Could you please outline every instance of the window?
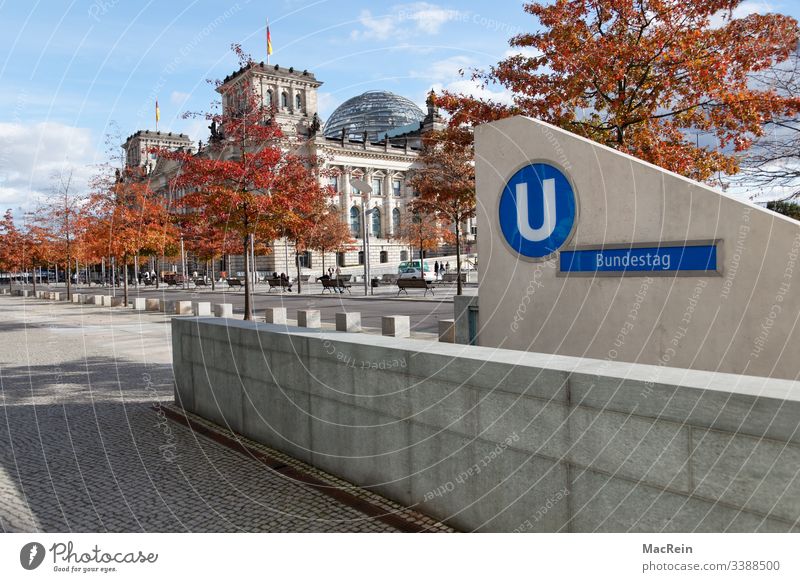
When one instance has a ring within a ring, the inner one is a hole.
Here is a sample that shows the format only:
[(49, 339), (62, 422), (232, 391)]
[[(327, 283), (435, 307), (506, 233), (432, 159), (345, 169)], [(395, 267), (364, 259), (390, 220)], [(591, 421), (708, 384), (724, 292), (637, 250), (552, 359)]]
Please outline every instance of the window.
[(471, 226), (470, 229), (472, 235), (477, 235), (477, 226)]
[(337, 261), (337, 266), (341, 267), (345, 267), (346, 265), (346, 256), (345, 252), (340, 251), (336, 253)]
[(336, 176), (330, 176), (328, 180), (329, 185), (333, 191), (338, 193), (338, 177)]
[(286, 108), (288, 108), (289, 104), (289, 100), (288, 95), (285, 91), (281, 95), (281, 107)]
[(358, 208), (354, 206), (350, 210), (350, 216), (351, 236), (354, 238), (360, 238), (361, 232), (361, 217), (360, 212)]
[(395, 236), (399, 233), (400, 227), (401, 214), (399, 208), (394, 208), (392, 212), (392, 231)]
[(298, 111), (302, 109), (302, 100), (300, 95), (298, 93), (295, 98), (295, 107)]
[(299, 254), (299, 262), (301, 268), (312, 268), (312, 254), (309, 250)]
[(381, 223), (381, 213), (377, 208), (372, 211), (372, 235), (377, 238), (381, 238), (382, 234)]
[(400, 253), (400, 258), (401, 262), (406, 261), (408, 261), (408, 251), (404, 250), (403, 249)]
[(388, 252), (384, 250), (383, 250), (381, 251), (380, 252), (380, 263), (387, 263), (388, 261)]
[(383, 195), (382, 188), (383, 180), (380, 178), (374, 178), (372, 181), (372, 194), (378, 196)]
[(393, 180), (392, 185), (393, 195), (398, 197), (401, 196), (402, 185), (401, 180)]
[(274, 103), (273, 98), (273, 93), (271, 89), (267, 91), (266, 96), (266, 102), (267, 106), (271, 108), (272, 107)]
[(359, 251), (358, 254), (358, 263), (359, 265), (363, 265), (364, 263), (364, 253), (363, 251)]

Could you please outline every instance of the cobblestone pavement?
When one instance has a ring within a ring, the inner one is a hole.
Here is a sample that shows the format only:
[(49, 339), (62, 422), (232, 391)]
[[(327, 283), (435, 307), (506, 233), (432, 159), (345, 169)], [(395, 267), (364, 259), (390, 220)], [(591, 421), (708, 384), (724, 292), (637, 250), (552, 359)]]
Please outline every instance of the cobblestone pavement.
[(4, 531), (164, 532), (169, 531), (373, 532), (394, 531), (390, 526), (209, 439), (164, 418), (153, 407), (155, 403), (172, 401), (172, 374), (170, 362), (169, 324), (159, 315), (0, 297), (0, 463), (0, 528)]

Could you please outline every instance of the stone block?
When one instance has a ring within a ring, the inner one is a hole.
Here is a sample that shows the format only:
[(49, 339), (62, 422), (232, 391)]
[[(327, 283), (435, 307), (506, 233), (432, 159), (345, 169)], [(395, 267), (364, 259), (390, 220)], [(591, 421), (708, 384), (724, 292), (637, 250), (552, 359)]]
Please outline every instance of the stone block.
[(192, 315), (192, 301), (175, 301), (175, 315)]
[(94, 295), (93, 297), (92, 295), (92, 300), (91, 304), (99, 306), (103, 306), (103, 295)]
[(133, 299), (133, 309), (138, 311), (142, 311), (146, 310), (146, 299), (141, 297), (137, 297)]
[(80, 294), (76, 293), (72, 295), (72, 303), (74, 303), (78, 304), (82, 303), (83, 296)]
[(266, 323), (286, 325), (287, 321), (287, 312), (286, 308), (280, 307), (274, 307), (270, 308), (267, 308), (265, 312), (265, 317)]
[(438, 327), (439, 341), (447, 343), (455, 343), (455, 330), (454, 319), (443, 319), (438, 321)]
[(166, 314), (175, 314), (175, 300), (161, 299), (159, 309), (160, 311)]
[(406, 338), (410, 337), (410, 316), (392, 315), (394, 316), (382, 316), (382, 335), (399, 338)]
[(339, 312), (335, 314), (336, 328), (337, 331), (348, 332), (361, 332), (362, 328), (361, 323), (361, 312)]
[(297, 323), (299, 327), (318, 329), (321, 327), (321, 318), (319, 310), (297, 310)]
[(233, 315), (233, 308), (232, 304), (228, 303), (224, 303), (220, 304), (213, 304), (214, 317), (231, 318)]
[(102, 295), (101, 298), (101, 303), (103, 306), (110, 307), (112, 306), (112, 296), (108, 295)]
[(211, 306), (211, 302), (193, 302), (193, 314), (200, 317), (212, 315)]
[(145, 307), (146, 311), (153, 311), (155, 312), (160, 310), (160, 300), (157, 298), (145, 298)]
[(31, 291), (27, 290), (22, 290), (22, 296), (25, 297), (31, 297), (33, 296)]
[(110, 300), (110, 306), (113, 307), (117, 307), (124, 306), (124, 297), (119, 296), (121, 297), (111, 297)]

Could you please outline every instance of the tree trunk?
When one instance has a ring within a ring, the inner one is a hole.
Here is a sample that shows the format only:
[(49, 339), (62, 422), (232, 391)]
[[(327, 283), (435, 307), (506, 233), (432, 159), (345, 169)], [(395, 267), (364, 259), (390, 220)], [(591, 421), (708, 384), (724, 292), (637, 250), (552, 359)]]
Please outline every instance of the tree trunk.
[(212, 292), (215, 291), (215, 281), (214, 262), (214, 258), (212, 257), (210, 261), (211, 285)]
[(124, 306), (128, 306), (128, 267), (127, 258), (124, 258), (123, 275), (123, 296)]
[(297, 279), (296, 283), (297, 289), (297, 293), (300, 294), (301, 292), (301, 276), (300, 261), (300, 257), (296, 247), (295, 250), (295, 259), (297, 275)]
[(33, 292), (34, 296), (36, 296), (36, 271), (35, 267), (32, 268), (33, 278), (32, 276)]
[(65, 273), (66, 291), (67, 297), (67, 301), (71, 301), (71, 258), (68, 254), (67, 259)]
[(253, 320), (252, 307), (249, 258), (250, 250), (249, 242), (250, 240), (250, 234), (247, 234), (244, 239), (243, 251), (244, 261), (244, 275), (245, 273), (244, 290), (245, 297), (244, 300), (244, 320)]
[(455, 224), (456, 246), (456, 265), (457, 287), (457, 295), (462, 295), (463, 291), (461, 277), (461, 251), (460, 244), (461, 246), (460, 235), (460, 225), (457, 220)]

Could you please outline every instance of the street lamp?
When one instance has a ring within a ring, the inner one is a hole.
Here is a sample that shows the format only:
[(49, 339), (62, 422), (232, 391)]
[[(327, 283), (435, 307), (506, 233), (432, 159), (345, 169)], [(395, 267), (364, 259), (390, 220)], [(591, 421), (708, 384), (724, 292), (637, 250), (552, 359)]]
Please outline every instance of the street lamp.
[(365, 297), (369, 292), (371, 295), (371, 288), (369, 278), (369, 249), (367, 219), (376, 209), (366, 210), (368, 196), (372, 191), (372, 186), (365, 181), (360, 179), (355, 178), (350, 181), (351, 186), (362, 193), (362, 231), (363, 235), (362, 244), (362, 250), (364, 258), (364, 279)]

